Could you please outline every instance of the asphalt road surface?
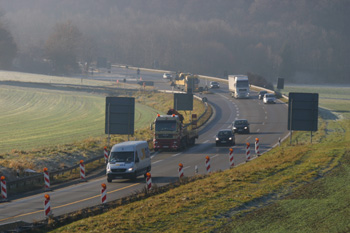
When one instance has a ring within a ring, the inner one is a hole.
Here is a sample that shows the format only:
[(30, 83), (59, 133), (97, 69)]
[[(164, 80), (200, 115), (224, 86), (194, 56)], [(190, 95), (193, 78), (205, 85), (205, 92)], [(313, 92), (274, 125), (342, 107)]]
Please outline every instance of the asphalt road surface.
[[(229, 169), (229, 146), (215, 147), (215, 136), (220, 129), (226, 129), (232, 127), (232, 122), (236, 119), (244, 118), (249, 120), (251, 134), (236, 134), (236, 144), (234, 148), (235, 166), (246, 162), (246, 142), (251, 143), (251, 156), (255, 158), (254, 144), (255, 138), (259, 138), (260, 144), (260, 153), (264, 153), (278, 144), (278, 140), (284, 138), (288, 135), (287, 126), (287, 106), (280, 102), (268, 105), (259, 100), (256, 92), (251, 92), (251, 99), (233, 99), (229, 93), (227, 85), (223, 81), (219, 89), (211, 90), (211, 94), (197, 94), (201, 97), (206, 97), (214, 110), (213, 118), (203, 127), (199, 131), (199, 138), (194, 146), (180, 152), (156, 152), (152, 158), (152, 182), (158, 186), (164, 185), (178, 179), (178, 163), (184, 164), (184, 176), (193, 176), (197, 166), (199, 174), (206, 174), (205, 157), (209, 156), (211, 160), (211, 171)], [(105, 170), (90, 178), (87, 170), (87, 182), (75, 182), (71, 185), (61, 188), (57, 188), (50, 192), (52, 213), (56, 216), (61, 215), (87, 207), (101, 204), (101, 183), (107, 184), (107, 201), (118, 199), (129, 195), (141, 190), (145, 187), (145, 179), (140, 176), (136, 181), (124, 180), (115, 180), (111, 183), (106, 182)], [(44, 192), (0, 204), (0, 224), (18, 221), (32, 222), (44, 219)], [(163, 73), (143, 71), (138, 76), (135, 70), (112, 67), (111, 73), (106, 72), (96, 73), (88, 78), (113, 81), (126, 79), (126, 82), (136, 82), (141, 79), (147, 81), (153, 81), (156, 89), (171, 89), (169, 80), (162, 78)], [(201, 80), (200, 86), (204, 86), (209, 81)]]

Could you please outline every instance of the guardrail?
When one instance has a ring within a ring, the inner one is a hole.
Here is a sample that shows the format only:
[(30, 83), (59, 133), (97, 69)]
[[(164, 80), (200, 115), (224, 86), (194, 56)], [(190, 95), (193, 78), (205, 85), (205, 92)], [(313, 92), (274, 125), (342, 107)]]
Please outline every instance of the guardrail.
[[(42, 184), (42, 187), (44, 187), (44, 174), (42, 173), (36, 173), (36, 174), (16, 179), (17, 180), (7, 181), (7, 185), (8, 193), (10, 194), (14, 192), (12, 191), (18, 188), (22, 188), (28, 186), (32, 186)], [(57, 184), (56, 180), (59, 176), (63, 176), (64, 174), (68, 173), (72, 174), (76, 169), (78, 174), (80, 169), (78, 164), (75, 165), (71, 167), (59, 170), (53, 171), (49, 171), (50, 180), (51, 184)], [(98, 161), (101, 164), (105, 162), (104, 160), (104, 156), (103, 155), (84, 161), (84, 164), (87, 164)]]

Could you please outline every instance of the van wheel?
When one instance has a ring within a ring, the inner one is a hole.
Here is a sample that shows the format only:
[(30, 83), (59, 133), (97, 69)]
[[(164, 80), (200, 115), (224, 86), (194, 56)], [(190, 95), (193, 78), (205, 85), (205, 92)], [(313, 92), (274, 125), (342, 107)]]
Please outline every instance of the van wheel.
[(108, 178), (107, 177), (107, 182), (110, 183), (112, 182), (112, 179)]
[(131, 180), (135, 181), (137, 178), (137, 176), (136, 172), (132, 175)]

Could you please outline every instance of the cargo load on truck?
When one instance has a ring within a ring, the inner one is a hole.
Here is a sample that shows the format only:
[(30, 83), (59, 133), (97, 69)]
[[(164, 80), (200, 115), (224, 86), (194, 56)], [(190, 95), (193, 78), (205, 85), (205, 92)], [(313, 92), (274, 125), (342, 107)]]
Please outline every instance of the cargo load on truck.
[[(158, 114), (153, 124), (151, 130), (154, 124), (154, 134), (153, 145), (155, 151), (162, 150), (171, 150), (178, 151), (195, 144), (195, 140), (198, 139), (198, 133), (196, 127), (196, 119), (192, 118), (192, 122), (189, 124), (183, 124), (184, 117), (174, 109), (170, 109), (168, 112), (168, 115), (162, 115)], [(194, 116), (195, 114), (191, 115)]]
[(237, 98), (249, 98), (250, 94), (250, 87), (248, 77), (247, 75), (229, 75), (228, 77), (229, 91), (231, 92), (231, 96)]
[(176, 87), (182, 91), (189, 93), (198, 92), (203, 91), (203, 87), (199, 87), (200, 80), (199, 79), (198, 75), (194, 75), (189, 73), (181, 73), (177, 75), (174, 82), (175, 86)]

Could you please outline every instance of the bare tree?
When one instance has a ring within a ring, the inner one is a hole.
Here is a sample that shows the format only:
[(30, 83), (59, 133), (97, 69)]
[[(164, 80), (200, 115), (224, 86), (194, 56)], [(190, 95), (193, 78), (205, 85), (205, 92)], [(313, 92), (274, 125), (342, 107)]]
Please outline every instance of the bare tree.
[(7, 30), (5, 26), (0, 22), (0, 69), (11, 69), (12, 67), (12, 62), (16, 55), (17, 51), (17, 46), (9, 30)]
[(46, 52), (48, 59), (52, 62), (53, 73), (58, 74), (66, 74), (75, 73), (79, 72), (78, 59), (81, 46), (80, 40), (81, 42), (82, 35), (78, 28), (69, 21), (68, 22), (57, 24), (54, 29), (54, 32), (50, 36), (46, 43)]

